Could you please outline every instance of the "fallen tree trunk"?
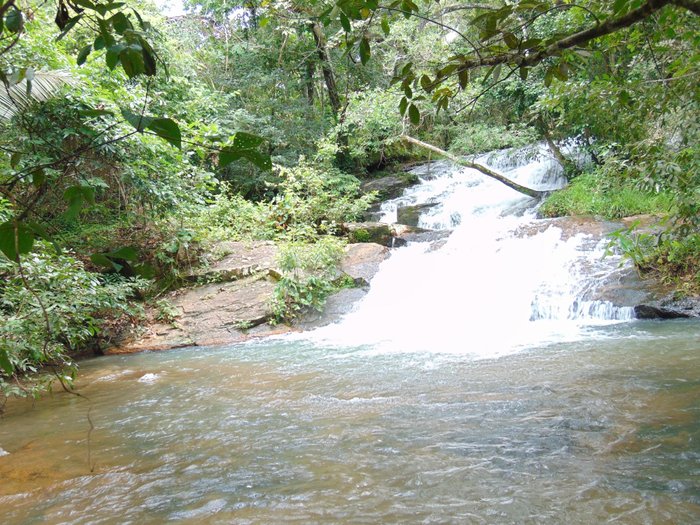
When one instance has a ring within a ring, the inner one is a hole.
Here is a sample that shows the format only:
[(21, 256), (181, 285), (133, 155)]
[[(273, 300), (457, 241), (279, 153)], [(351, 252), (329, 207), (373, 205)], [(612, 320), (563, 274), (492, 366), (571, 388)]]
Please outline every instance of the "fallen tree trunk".
[(476, 170), (527, 196), (537, 199), (544, 197), (548, 192), (534, 189), (523, 186), (509, 179), (485, 166), (462, 159), (454, 155), (435, 146), (406, 135), (402, 135), (401, 139), (409, 143), (417, 145), (438, 154), (459, 165)]

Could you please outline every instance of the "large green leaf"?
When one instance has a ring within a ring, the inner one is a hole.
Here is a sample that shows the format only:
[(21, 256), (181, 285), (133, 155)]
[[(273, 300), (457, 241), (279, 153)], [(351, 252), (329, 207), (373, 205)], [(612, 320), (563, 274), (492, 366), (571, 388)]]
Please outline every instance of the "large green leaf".
[(261, 145), (265, 140), (261, 137), (249, 133), (243, 132), (238, 132), (234, 135), (233, 146), (236, 149), (254, 149)]
[(9, 259), (17, 262), (19, 255), (30, 252), (33, 246), (35, 235), (31, 228), (24, 224), (8, 221), (0, 225), (0, 250)]
[(154, 132), (154, 133), (179, 149), (181, 149), (181, 134), (179, 126), (174, 120), (167, 118), (154, 118), (145, 126), (150, 130)]
[(0, 368), (7, 374), (5, 375), (11, 376), (14, 370), (14, 368), (9, 358), (9, 355), (7, 349), (3, 347), (0, 347)]

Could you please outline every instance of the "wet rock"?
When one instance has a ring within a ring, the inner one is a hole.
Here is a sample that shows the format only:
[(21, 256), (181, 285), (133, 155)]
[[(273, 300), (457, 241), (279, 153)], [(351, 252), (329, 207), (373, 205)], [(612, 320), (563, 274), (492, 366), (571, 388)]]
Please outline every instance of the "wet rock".
[(415, 226), (417, 227), (423, 212), (433, 207), (437, 206), (437, 203), (425, 203), (421, 204), (406, 206), (400, 206), (397, 210), (397, 223), (410, 226)]
[(378, 271), (381, 263), (390, 256), (390, 251), (386, 246), (370, 243), (361, 243), (359, 244), (351, 244), (345, 247), (345, 255), (340, 266), (340, 270), (345, 274), (351, 277), (358, 286), (368, 286), (371, 281)]
[(394, 243), (394, 236), (390, 225), (384, 223), (374, 222), (363, 222), (359, 223), (345, 223), (341, 226), (341, 230), (348, 238), (351, 243), (374, 243), (389, 247), (392, 247)]
[(344, 289), (329, 297), (322, 312), (310, 311), (301, 316), (299, 320), (294, 323), (295, 327), (302, 330), (307, 330), (331, 324), (344, 315), (352, 311), (355, 306), (367, 293), (367, 289), (357, 288)]
[[(290, 326), (272, 326), (267, 323), (273, 317), (270, 306), (277, 280), (272, 276), (276, 274), (276, 247), (268, 243), (259, 243), (257, 249), (248, 247), (244, 252), (238, 243), (230, 245), (238, 250), (220, 260), (220, 264), (213, 267), (216, 272), (211, 278), (220, 279), (230, 277), (232, 281), (210, 283), (179, 290), (170, 294), (166, 298), (177, 314), (171, 323), (158, 320), (158, 311), (150, 312), (151, 321), (141, 334), (127, 334), (119, 344), (105, 351), (106, 354), (132, 353), (149, 350), (163, 350), (191, 346), (205, 346), (237, 343), (250, 338), (283, 333), (298, 329)], [(378, 270), (381, 262), (389, 256), (390, 251), (387, 247), (376, 244), (365, 243), (347, 245), (340, 269), (340, 276), (348, 275), (360, 286), (367, 286)], [(302, 323), (328, 324), (350, 309), (355, 302), (365, 294), (363, 289), (343, 290), (331, 297), (323, 314), (307, 319), (302, 319)], [(241, 275), (240, 268), (255, 268), (254, 275)]]
[(403, 190), (413, 185), (417, 184), (419, 180), (417, 176), (410, 174), (404, 175), (392, 175), (364, 182), (360, 188), (366, 193), (374, 191), (378, 193), (379, 200), (389, 200), (400, 196), (403, 192)]
[(432, 230), (401, 224), (393, 224), (392, 228), (397, 239), (406, 242), (420, 242), (441, 243), (449, 237), (452, 231), (447, 230)]
[(232, 282), (209, 284), (179, 291), (168, 298), (175, 309), (181, 312), (172, 323), (155, 322), (148, 326), (146, 333), (107, 351), (106, 354), (129, 353), (145, 350), (159, 350), (190, 346), (218, 345), (239, 342), (247, 339), (247, 329), (266, 323), (271, 317), (270, 302), (276, 285), (271, 279), (255, 277), (247, 277)]
[(700, 318), (700, 297), (688, 297), (677, 299), (669, 296), (660, 300), (645, 304), (636, 305), (634, 309), (637, 319), (669, 319), (692, 318)]

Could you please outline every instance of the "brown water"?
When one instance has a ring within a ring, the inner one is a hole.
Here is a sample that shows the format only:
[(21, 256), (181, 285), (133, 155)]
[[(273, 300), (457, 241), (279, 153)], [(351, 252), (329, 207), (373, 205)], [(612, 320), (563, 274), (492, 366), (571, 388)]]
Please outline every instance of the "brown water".
[[(274, 341), (220, 349), (194, 349), (98, 359), (83, 363), (79, 390), (90, 402), (63, 393), (35, 404), (12, 402), (0, 424), (0, 447), (10, 454), (0, 457), (0, 523), (285, 523), (700, 523), (700, 325), (678, 321), (666, 324), (638, 322), (596, 329), (586, 341), (535, 348), (502, 358), (476, 360), (467, 356), (432, 353), (371, 353), (360, 348), (330, 349), (304, 342)], [(94, 425), (88, 449), (88, 410)]]

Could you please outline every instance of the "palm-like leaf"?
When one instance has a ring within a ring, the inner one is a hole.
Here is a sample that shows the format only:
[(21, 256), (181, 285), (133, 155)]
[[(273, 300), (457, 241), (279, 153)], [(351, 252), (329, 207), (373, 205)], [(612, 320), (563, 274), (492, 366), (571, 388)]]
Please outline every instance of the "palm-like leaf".
[(53, 96), (64, 86), (75, 86), (79, 83), (70, 73), (62, 71), (51, 71), (49, 72), (36, 72), (31, 82), (31, 86), (29, 90), (27, 88), (27, 80), (25, 79), (18, 83), (8, 88), (0, 83), (0, 120), (8, 120), (21, 111), (25, 109), (34, 102), (47, 100)]

